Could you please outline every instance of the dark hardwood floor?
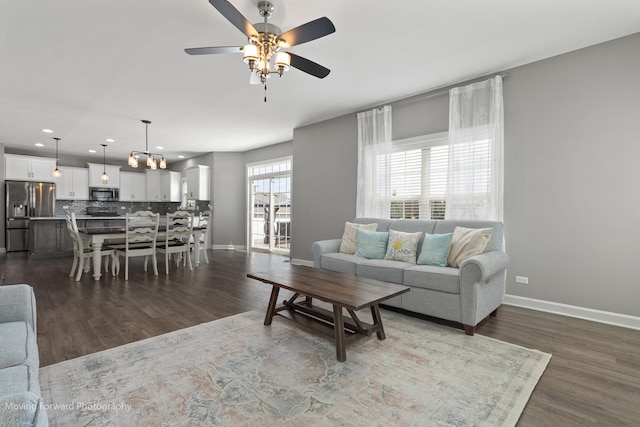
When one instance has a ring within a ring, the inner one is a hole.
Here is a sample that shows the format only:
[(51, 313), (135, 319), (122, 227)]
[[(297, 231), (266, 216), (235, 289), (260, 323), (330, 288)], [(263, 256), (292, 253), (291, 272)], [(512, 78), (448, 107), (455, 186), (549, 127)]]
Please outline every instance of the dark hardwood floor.
[[(38, 340), (41, 362), (43, 366), (216, 319), (255, 309), (266, 310), (271, 288), (264, 284), (246, 277), (247, 272), (287, 266), (288, 258), (257, 253), (249, 254), (243, 251), (209, 251), (210, 264), (203, 264), (191, 271), (171, 265), (170, 275), (165, 277), (163, 263), (159, 260), (160, 276), (143, 272), (142, 261), (132, 260), (129, 282), (120, 277), (105, 276), (99, 281), (94, 281), (90, 274), (84, 274), (78, 283), (68, 277), (71, 258), (30, 259), (25, 253), (0, 254), (0, 273), (4, 273), (4, 284), (27, 283), (34, 287), (38, 311)], [(527, 405), (518, 424), (524, 426), (640, 426), (640, 331), (606, 325), (509, 306), (502, 306), (497, 317), (488, 319), (479, 326), (477, 333), (515, 344), (551, 353), (552, 359)]]

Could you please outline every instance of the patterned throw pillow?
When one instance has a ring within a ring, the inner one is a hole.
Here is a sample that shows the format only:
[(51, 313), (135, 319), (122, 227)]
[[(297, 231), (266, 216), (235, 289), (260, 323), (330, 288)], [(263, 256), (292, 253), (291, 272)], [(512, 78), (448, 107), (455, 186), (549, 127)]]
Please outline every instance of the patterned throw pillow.
[(477, 229), (460, 227), (454, 229), (450, 250), (447, 261), (447, 264), (452, 267), (459, 267), (467, 259), (473, 256), (483, 253), (492, 235), (494, 229), (490, 228)]
[(412, 233), (403, 232), (394, 230), (389, 230), (389, 238), (384, 259), (402, 261), (416, 264), (417, 248), (419, 241), (422, 236), (422, 232)]
[(380, 232), (358, 229), (356, 230), (357, 238), (357, 250), (355, 254), (357, 256), (372, 259), (383, 259), (385, 255), (389, 234), (388, 232)]
[(417, 260), (417, 264), (438, 266), (443, 267), (447, 266), (447, 259), (450, 249), (453, 233), (449, 233), (445, 234), (426, 234)]
[(361, 229), (371, 231), (376, 231), (377, 227), (377, 223), (367, 224), (360, 224), (348, 222), (345, 222), (345, 227), (340, 246), (339, 251), (341, 253), (351, 254), (351, 255), (355, 254), (357, 249), (356, 232), (357, 229)]

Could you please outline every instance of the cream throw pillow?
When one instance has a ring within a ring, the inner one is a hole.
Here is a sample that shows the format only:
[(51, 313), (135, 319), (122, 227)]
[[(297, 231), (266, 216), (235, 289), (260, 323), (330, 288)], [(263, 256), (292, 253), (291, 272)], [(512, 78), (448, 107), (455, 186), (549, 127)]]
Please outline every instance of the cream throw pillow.
[(398, 231), (394, 230), (390, 230), (386, 252), (384, 259), (401, 261), (415, 264), (417, 256), (417, 248), (419, 241), (423, 234), (422, 232), (411, 233)]
[(357, 229), (362, 229), (368, 231), (377, 231), (377, 223), (367, 224), (360, 224), (348, 222), (345, 222), (345, 227), (340, 246), (339, 251), (341, 253), (351, 254), (355, 254), (357, 249)]
[(450, 250), (447, 260), (447, 266), (459, 268), (462, 263), (467, 259), (473, 256), (483, 253), (491, 237), (493, 232), (492, 228), (475, 229), (462, 227), (456, 227), (453, 233)]

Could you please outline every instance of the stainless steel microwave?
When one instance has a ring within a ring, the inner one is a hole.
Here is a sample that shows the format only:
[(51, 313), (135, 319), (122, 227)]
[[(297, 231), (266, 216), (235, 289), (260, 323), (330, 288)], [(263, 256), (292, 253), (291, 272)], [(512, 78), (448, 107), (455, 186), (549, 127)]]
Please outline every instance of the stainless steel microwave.
[(89, 191), (90, 201), (119, 201), (119, 190), (120, 189), (116, 188), (89, 187)]

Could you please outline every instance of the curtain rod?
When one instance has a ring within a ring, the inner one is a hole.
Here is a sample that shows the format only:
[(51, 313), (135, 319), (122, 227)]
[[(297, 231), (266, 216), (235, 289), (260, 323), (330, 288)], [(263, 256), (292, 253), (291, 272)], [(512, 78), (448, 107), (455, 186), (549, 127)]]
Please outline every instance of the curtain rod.
[[(471, 79), (445, 86), (439, 89), (435, 89), (431, 91), (423, 92), (398, 98), (388, 101), (383, 104), (376, 104), (363, 110), (363, 111), (367, 111), (373, 109), (379, 109), (386, 105), (394, 103), (399, 103), (403, 101), (408, 101), (413, 98), (422, 99), (427, 99), (445, 94), (448, 94), (450, 90), (466, 82), (474, 80), (478, 80), (482, 78), (482, 77)], [(507, 72), (494, 74), (496, 75), (500, 75), (502, 78), (504, 80), (510, 77), (510, 74)]]

